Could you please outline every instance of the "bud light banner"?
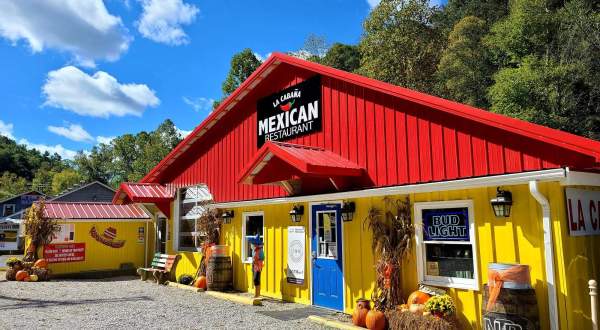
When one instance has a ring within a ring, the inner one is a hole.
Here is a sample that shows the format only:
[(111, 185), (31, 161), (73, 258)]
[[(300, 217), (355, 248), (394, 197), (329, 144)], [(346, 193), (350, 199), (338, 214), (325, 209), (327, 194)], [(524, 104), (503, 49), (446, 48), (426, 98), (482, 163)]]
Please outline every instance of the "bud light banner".
[(426, 209), (422, 211), (423, 225), (424, 241), (470, 241), (469, 231), (468, 208), (446, 208), (444, 209)]
[(322, 123), (321, 81), (320, 76), (315, 76), (298, 84), (261, 99), (257, 103), (257, 130), (258, 134), (257, 139), (257, 144), (259, 148), (267, 141), (271, 140), (276, 141), (283, 141), (287, 140), (321, 130)]

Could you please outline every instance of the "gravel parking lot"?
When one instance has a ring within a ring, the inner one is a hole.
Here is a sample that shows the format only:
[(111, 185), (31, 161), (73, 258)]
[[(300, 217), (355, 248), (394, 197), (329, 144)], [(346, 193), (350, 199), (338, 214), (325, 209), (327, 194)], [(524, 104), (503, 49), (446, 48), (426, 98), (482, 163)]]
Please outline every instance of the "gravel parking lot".
[[(307, 312), (307, 306), (273, 301), (265, 301), (264, 306), (254, 306), (242, 305), (215, 298), (204, 294), (167, 286), (160, 286), (131, 277), (123, 277), (114, 279), (94, 280), (57, 280), (49, 282), (30, 283), (0, 281), (0, 329), (28, 328), (61, 329), (95, 328), (114, 329), (146, 328), (169, 329), (322, 329), (322, 327), (309, 321), (304, 317), (285, 321), (260, 313), (266, 311), (280, 311), (285, 310)], [(0, 278), (4, 281), (4, 274), (0, 271)]]

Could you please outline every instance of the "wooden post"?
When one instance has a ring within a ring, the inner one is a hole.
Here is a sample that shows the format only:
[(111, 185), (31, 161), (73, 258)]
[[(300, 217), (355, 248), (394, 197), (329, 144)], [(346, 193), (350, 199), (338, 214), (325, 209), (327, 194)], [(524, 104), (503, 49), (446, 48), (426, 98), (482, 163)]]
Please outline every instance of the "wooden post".
[(590, 291), (589, 292), (591, 300), (591, 309), (592, 329), (594, 330), (598, 330), (598, 313), (597, 292), (597, 283), (594, 279), (588, 281)]

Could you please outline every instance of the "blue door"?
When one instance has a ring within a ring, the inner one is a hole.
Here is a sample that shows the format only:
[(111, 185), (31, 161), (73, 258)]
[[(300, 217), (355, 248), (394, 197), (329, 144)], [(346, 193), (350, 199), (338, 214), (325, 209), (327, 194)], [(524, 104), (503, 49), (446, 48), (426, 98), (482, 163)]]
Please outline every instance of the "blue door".
[(312, 238), (311, 242), (312, 270), (312, 286), (313, 304), (319, 306), (342, 311), (343, 309), (343, 281), (342, 246), (340, 204), (324, 204), (322, 205), (314, 205), (311, 210), (312, 222)]

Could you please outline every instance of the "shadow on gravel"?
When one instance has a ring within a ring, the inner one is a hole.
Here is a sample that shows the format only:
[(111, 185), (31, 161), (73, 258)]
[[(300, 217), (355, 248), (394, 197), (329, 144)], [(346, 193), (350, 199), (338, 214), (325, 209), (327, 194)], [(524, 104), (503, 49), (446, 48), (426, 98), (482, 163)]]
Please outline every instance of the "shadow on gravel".
[(88, 299), (68, 301), (46, 300), (31, 299), (10, 297), (0, 295), (0, 301), (5, 300), (14, 301), (14, 304), (0, 306), (0, 310), (9, 310), (27, 307), (31, 308), (42, 307), (40, 308), (59, 306), (81, 305), (111, 303), (127, 302), (144, 301), (149, 301), (153, 300), (151, 297), (145, 296), (122, 298), (94, 299)]

